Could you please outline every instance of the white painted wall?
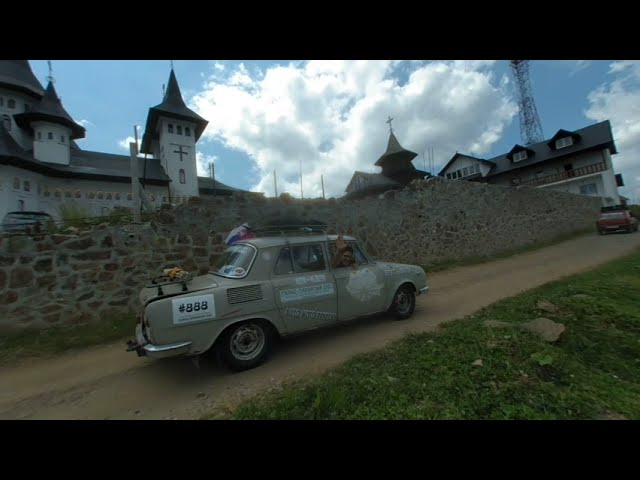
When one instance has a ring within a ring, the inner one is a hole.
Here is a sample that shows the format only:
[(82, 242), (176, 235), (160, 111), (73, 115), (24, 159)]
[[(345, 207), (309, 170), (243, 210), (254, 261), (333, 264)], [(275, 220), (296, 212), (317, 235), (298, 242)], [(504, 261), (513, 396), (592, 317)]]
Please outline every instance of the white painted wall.
[(459, 156), (442, 175), (446, 178), (447, 173), (451, 173), (461, 169), (470, 167), (477, 164), (480, 165), (480, 171), (483, 176), (486, 176), (491, 167), (483, 162), (478, 162), (477, 160), (464, 156)]
[[(33, 106), (38, 101), (35, 99), (25, 94), (22, 94), (8, 90), (9, 89), (0, 88), (0, 97), (3, 99), (0, 106), (0, 119), (2, 119), (3, 115), (9, 115), (11, 122), (11, 135), (16, 142), (24, 149), (32, 149), (32, 138), (29, 134), (18, 127), (13, 119), (13, 115), (25, 112), (25, 105)], [(8, 108), (9, 99), (13, 99), (15, 102), (15, 108), (12, 109)]]
[[(42, 211), (51, 214), (55, 219), (60, 219), (60, 207), (66, 203), (73, 203), (85, 210), (89, 216), (99, 216), (108, 214), (115, 206), (132, 207), (134, 203), (128, 198), (131, 191), (131, 183), (104, 182), (89, 180), (67, 179), (50, 178), (30, 171), (8, 166), (0, 165), (0, 177), (3, 183), (0, 192), (0, 219), (8, 212), (18, 210), (18, 200), (25, 200), (25, 210)], [(159, 208), (168, 195), (166, 187), (154, 186), (147, 186), (146, 192), (155, 207)], [(13, 189), (14, 178), (19, 178), (21, 189)], [(23, 188), (25, 179), (30, 182), (30, 192), (26, 192)]]
[[(171, 179), (171, 196), (199, 196), (197, 173), (196, 151), (195, 138), (195, 123), (180, 121), (166, 117), (160, 117), (158, 124), (160, 129), (159, 136), (159, 152), (154, 152), (154, 156), (160, 159), (166, 173)], [(184, 170), (185, 184), (180, 183), (180, 169)], [(182, 151), (189, 153), (182, 156), (177, 152), (182, 145)], [(185, 136), (185, 128), (190, 128), (190, 136)], [(173, 133), (169, 133), (169, 124), (173, 125)], [(179, 127), (183, 130), (181, 135), (177, 133)]]
[(65, 165), (69, 165), (70, 161), (70, 140), (69, 136), (72, 130), (64, 126), (46, 122), (33, 122), (34, 136), (33, 146), (34, 150), (34, 157), (39, 160), (45, 162)]

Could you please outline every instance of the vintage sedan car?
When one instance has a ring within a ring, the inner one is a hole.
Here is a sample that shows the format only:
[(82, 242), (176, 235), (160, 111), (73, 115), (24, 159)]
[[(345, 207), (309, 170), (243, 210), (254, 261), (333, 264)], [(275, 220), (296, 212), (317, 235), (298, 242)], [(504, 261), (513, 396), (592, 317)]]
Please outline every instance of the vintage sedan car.
[(389, 312), (401, 319), (408, 318), (414, 312), (416, 296), (428, 292), (425, 272), (420, 266), (377, 261), (371, 258), (355, 238), (345, 236), (343, 240), (351, 247), (357, 266), (331, 268), (338, 236), (322, 234), (266, 236), (241, 241), (228, 246), (218, 263), (208, 274), (192, 278), (156, 279), (140, 292), (141, 309), (134, 340), (129, 342), (128, 350), (147, 357), (195, 356), (214, 350), (221, 361), (233, 370), (243, 370), (255, 367), (265, 360), (275, 339), (382, 312)]

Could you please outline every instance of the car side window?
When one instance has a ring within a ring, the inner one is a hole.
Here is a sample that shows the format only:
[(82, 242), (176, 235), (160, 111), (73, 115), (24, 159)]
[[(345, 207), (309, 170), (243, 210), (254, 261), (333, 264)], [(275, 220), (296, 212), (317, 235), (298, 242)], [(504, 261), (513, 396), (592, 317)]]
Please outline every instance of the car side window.
[(281, 275), (293, 273), (293, 266), (291, 256), (290, 247), (283, 247), (280, 251), (275, 267), (274, 272), (277, 275)]
[(354, 252), (354, 257), (358, 265), (362, 265), (368, 263), (366, 257), (360, 248), (356, 243), (351, 243), (352, 248), (353, 246)]
[[(357, 243), (350, 241), (345, 242), (352, 247), (354, 252), (354, 259), (356, 260), (356, 264), (359, 265), (367, 264), (368, 260), (360, 248)], [(334, 241), (329, 244), (329, 251), (332, 259), (336, 252), (336, 245)]]
[(302, 273), (326, 270), (326, 264), (323, 251), (321, 244), (309, 244), (305, 245), (292, 246), (293, 265), (295, 273)]

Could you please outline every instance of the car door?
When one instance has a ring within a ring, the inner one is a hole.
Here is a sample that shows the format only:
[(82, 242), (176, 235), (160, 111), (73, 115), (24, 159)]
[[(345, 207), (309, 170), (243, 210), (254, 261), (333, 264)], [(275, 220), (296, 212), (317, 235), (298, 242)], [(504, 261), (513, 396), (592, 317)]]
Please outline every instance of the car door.
[[(353, 248), (356, 267), (349, 267), (333, 268), (331, 271), (336, 283), (338, 306), (338, 317), (341, 321), (383, 311), (386, 307), (385, 302), (385, 278), (384, 273), (375, 262), (369, 259), (356, 242), (345, 242)], [(332, 258), (335, 253), (335, 242), (331, 242), (328, 247)]]
[(337, 300), (335, 280), (328, 269), (328, 262), (325, 251), (321, 242), (292, 245), (284, 245), (279, 251), (271, 277), (278, 309), (289, 333), (303, 331), (337, 321)]

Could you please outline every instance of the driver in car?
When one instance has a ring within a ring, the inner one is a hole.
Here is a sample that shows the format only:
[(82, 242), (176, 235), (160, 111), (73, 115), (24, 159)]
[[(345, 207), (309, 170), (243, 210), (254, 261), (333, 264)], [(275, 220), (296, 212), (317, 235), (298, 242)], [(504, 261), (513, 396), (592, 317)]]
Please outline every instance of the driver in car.
[(355, 259), (354, 254), (353, 248), (344, 241), (342, 233), (340, 234), (336, 242), (336, 252), (332, 260), (332, 268), (342, 268), (351, 266), (355, 270), (357, 266), (357, 263)]

